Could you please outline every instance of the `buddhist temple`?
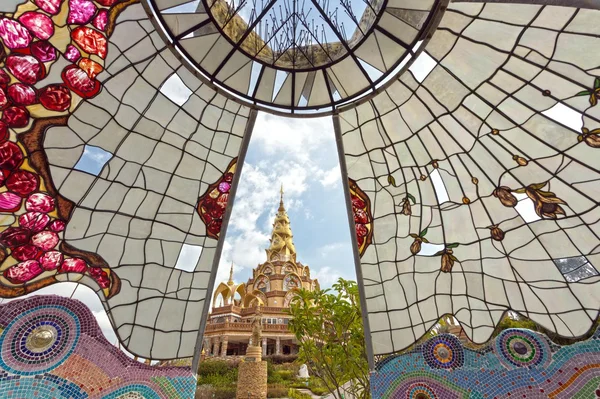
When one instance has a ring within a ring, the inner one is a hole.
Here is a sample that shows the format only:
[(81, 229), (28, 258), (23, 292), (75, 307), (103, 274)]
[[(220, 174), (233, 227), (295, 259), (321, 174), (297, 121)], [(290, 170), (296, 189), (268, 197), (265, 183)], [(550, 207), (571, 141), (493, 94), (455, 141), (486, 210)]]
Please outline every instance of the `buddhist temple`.
[(234, 266), (232, 262), (228, 281), (220, 283), (215, 289), (213, 297), (213, 306), (207, 324), (204, 337), (204, 357), (243, 356), (252, 339), (252, 328), (251, 323), (258, 310), (262, 313), (262, 356), (281, 355), (292, 355), (297, 353), (297, 344), (294, 334), (287, 328), (290, 317), (287, 310), (300, 288), (314, 290), (319, 288), (318, 279), (311, 279), (309, 266), (298, 261), (289, 218), (284, 205), (282, 186), (280, 203), (273, 224), (270, 246), (266, 250), (266, 261), (253, 269), (252, 276), (246, 283), (235, 283), (233, 279)]

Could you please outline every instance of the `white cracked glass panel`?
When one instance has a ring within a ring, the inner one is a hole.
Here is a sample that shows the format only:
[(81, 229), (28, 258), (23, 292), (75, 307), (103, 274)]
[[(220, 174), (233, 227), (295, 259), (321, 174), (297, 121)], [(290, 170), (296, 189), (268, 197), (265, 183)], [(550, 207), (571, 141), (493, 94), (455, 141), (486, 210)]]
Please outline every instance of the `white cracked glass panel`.
[(196, 210), (199, 198), (227, 172), (230, 164), (238, 155), (242, 138), (248, 121), (249, 109), (223, 97), (191, 75), (172, 54), (152, 26), (140, 4), (129, 7), (121, 16), (110, 39), (105, 69), (98, 77), (104, 87), (97, 97), (83, 101), (70, 117), (66, 127), (53, 127), (47, 130), (44, 142), (52, 179), (60, 195), (75, 204), (64, 236), (66, 243), (79, 250), (99, 255), (121, 281), (120, 292), (103, 301), (119, 339), (129, 351), (144, 358), (161, 359), (193, 356), (218, 240), (208, 236), (206, 227)]
[[(600, 20), (600, 11), (594, 10), (537, 5), (463, 3), (451, 5), (425, 50), (436, 64), (427, 75), (405, 73), (379, 96), (339, 115), (349, 177), (367, 197), (372, 215), (372, 230), (365, 228), (362, 221), (356, 224), (362, 258), (361, 263), (374, 355), (393, 353), (412, 345), (447, 312), (454, 315), (470, 338), (479, 343), (488, 340), (506, 310), (512, 309), (564, 337), (581, 337), (597, 318), (600, 302), (600, 221), (598, 202), (600, 191), (600, 105), (596, 105), (600, 88), (600, 41), (594, 21)], [(355, 212), (365, 203), (352, 198)], [(440, 200), (441, 180), (448, 196)]]

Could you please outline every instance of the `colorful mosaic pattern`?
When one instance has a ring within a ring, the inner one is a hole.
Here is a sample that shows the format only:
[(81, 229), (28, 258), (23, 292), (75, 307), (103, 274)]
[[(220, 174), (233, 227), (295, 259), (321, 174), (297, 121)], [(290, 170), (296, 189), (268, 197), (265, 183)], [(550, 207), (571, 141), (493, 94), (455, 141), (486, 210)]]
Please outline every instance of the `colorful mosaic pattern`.
[[(438, 335), (411, 351), (400, 355), (391, 356), (381, 361), (371, 377), (372, 393), (374, 398), (414, 399), (503, 398), (595, 398), (600, 386), (600, 329), (588, 340), (561, 347), (551, 343), (545, 336), (528, 330), (507, 329), (480, 350), (473, 350), (462, 346), (455, 336), (447, 334)], [(440, 360), (440, 348), (443, 348), (442, 358), (448, 361)]]
[(154, 367), (140, 363), (129, 358), (105, 339), (92, 313), (81, 302), (56, 296), (36, 296), (27, 299), (17, 300), (0, 306), (0, 327), (5, 329), (0, 335), (0, 397), (8, 399), (34, 398), (45, 399), (77, 399), (94, 398), (111, 399), (122, 398), (171, 399), (188, 399), (193, 397), (196, 382), (189, 368), (173, 367)]

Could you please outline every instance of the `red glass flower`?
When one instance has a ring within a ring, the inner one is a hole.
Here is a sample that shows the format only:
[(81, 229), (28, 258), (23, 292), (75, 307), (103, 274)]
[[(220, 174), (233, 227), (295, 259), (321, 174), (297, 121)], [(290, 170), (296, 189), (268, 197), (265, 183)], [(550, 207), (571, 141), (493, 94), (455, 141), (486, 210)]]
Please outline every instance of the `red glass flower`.
[(107, 41), (103, 34), (89, 27), (78, 27), (71, 32), (71, 37), (82, 50), (90, 54), (95, 54), (104, 59), (107, 54)]
[(0, 144), (0, 168), (13, 170), (20, 165), (23, 159), (23, 155), (20, 148), (16, 144), (9, 141)]
[(70, 91), (66, 86), (58, 84), (54, 84), (45, 87), (40, 90), (39, 96), (39, 100), (42, 105), (45, 108), (52, 111), (61, 112), (68, 110), (71, 104), (71, 95)]
[(11, 174), (7, 180), (6, 185), (9, 190), (23, 197), (25, 197), (30, 194), (37, 189), (39, 184), (39, 180), (38, 176), (30, 172), (22, 170), (20, 170)]

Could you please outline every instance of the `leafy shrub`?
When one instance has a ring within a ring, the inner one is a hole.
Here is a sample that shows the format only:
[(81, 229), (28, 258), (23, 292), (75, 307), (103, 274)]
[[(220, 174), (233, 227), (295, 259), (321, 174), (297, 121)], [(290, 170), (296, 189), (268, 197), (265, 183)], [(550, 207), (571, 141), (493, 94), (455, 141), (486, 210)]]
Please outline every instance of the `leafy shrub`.
[(298, 355), (271, 355), (265, 358), (265, 360), (271, 361), (272, 363), (277, 364), (290, 363), (295, 361), (298, 357)]
[(235, 385), (237, 381), (238, 367), (239, 362), (220, 360), (207, 360), (200, 363), (198, 375), (198, 385), (210, 385), (216, 388), (236, 386)]
[(276, 372), (281, 378), (282, 380), (289, 381), (293, 380), (295, 377), (295, 376), (291, 370), (280, 370)]
[(236, 384), (237, 378), (237, 372), (233, 371), (229, 371), (224, 374), (212, 374), (201, 376), (199, 378), (199, 383), (205, 385), (210, 385), (216, 388), (221, 387), (228, 387)]
[(323, 395), (329, 393), (329, 391), (323, 383), (322, 381), (316, 378), (312, 377), (310, 377), (308, 383), (308, 389), (309, 389), (316, 395)]
[(284, 381), (279, 372), (274, 371), (270, 373), (268, 371), (267, 383), (272, 384), (280, 384)]
[(198, 369), (198, 375), (221, 374), (226, 373), (231, 370), (237, 370), (239, 361), (229, 360), (221, 360), (212, 359), (208, 360), (205, 360), (200, 363)]
[(312, 399), (311, 395), (297, 391), (296, 389), (290, 388), (288, 391), (288, 397), (291, 399)]
[(205, 385), (201, 385), (196, 389), (195, 399), (236, 399), (236, 387), (223, 387), (215, 388), (211, 386)]
[(288, 388), (284, 385), (278, 384), (269, 384), (267, 388), (267, 398), (284, 398), (286, 397), (288, 392)]

